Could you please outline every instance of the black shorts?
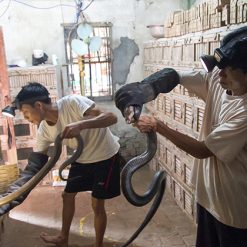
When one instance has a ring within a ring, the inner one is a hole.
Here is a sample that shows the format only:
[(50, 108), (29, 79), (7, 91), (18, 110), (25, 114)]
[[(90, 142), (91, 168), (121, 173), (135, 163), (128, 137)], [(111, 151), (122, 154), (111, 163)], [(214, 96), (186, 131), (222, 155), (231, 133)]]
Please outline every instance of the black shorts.
[(197, 203), (197, 218), (198, 222), (197, 235), (196, 247), (247, 247), (247, 229), (241, 229), (229, 226), (226, 225), (220, 222), (204, 208)]
[(92, 196), (98, 199), (109, 199), (120, 195), (120, 166), (119, 162), (120, 160), (120, 156), (121, 155), (117, 154), (109, 159), (101, 161), (95, 163), (85, 164), (78, 163), (76, 162), (71, 164), (71, 167), (69, 173), (68, 179), (67, 184), (65, 188), (65, 192), (70, 193), (85, 191), (92, 191)]

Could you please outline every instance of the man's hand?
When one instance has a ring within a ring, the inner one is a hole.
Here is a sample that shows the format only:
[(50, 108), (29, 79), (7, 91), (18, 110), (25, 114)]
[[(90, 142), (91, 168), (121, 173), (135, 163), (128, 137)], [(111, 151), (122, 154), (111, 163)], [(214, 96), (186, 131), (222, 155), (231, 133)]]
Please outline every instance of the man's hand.
[(151, 116), (143, 115), (141, 116), (140, 116), (139, 120), (132, 125), (135, 127), (137, 127), (140, 131), (140, 132), (144, 133), (149, 132), (153, 130), (156, 131), (157, 126), (157, 122), (155, 118)]
[(74, 122), (76, 123), (72, 123), (67, 125), (62, 133), (61, 138), (73, 138), (79, 135), (81, 131), (81, 122)]

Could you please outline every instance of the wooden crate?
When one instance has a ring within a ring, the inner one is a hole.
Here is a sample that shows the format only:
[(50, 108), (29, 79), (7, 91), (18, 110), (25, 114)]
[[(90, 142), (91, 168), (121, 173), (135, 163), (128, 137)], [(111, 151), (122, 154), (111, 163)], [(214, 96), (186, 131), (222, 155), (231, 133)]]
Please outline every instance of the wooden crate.
[(182, 187), (180, 183), (175, 180), (169, 175), (167, 175), (167, 189), (170, 189), (170, 191), (172, 194), (175, 200), (182, 210), (194, 221), (196, 220), (195, 214), (196, 216), (195, 209), (195, 202), (193, 194), (191, 192), (187, 191)]
[(172, 149), (173, 145), (165, 138), (158, 134), (158, 159), (160, 163), (165, 169), (167, 171), (171, 173), (173, 172), (173, 153)]
[(160, 167), (158, 163), (158, 157), (156, 154), (150, 162), (149, 163), (149, 168), (150, 166), (151, 170), (156, 171), (160, 170)]
[(160, 135), (158, 135), (158, 150), (157, 154), (159, 162), (168, 172), (188, 190), (191, 190), (189, 180), (192, 167), (194, 160), (191, 156), (182, 151), (173, 144), (168, 140)]
[(156, 47), (154, 49), (154, 54), (155, 52), (154, 57), (155, 61), (154, 62), (158, 64), (159, 62), (160, 64), (163, 58), (163, 48), (161, 43), (159, 42), (157, 42)]
[(193, 114), (194, 116), (193, 111), (193, 107), (192, 103), (185, 103), (184, 106), (184, 125), (192, 129), (193, 129), (193, 125), (194, 119)]
[(183, 207), (188, 216), (195, 221), (196, 221), (196, 214), (195, 205), (195, 201), (193, 193), (190, 193), (185, 190), (182, 191), (183, 194), (183, 198), (184, 202)]
[[(172, 93), (166, 94), (160, 94), (156, 99), (154, 104), (149, 104), (149, 110), (152, 111), (157, 118), (166, 123), (170, 123), (173, 128), (179, 130), (183, 133), (188, 134), (193, 137), (197, 137), (201, 127), (203, 119), (204, 109), (204, 102), (196, 97), (192, 98), (186, 95), (181, 93), (185, 93), (188, 92), (181, 89), (185, 89), (180, 85), (178, 91), (174, 90)], [(181, 94), (178, 94), (179, 91)]]
[(184, 118), (183, 109), (183, 101), (179, 99), (174, 99), (173, 102), (173, 119), (178, 122), (183, 123), (183, 116)]
[(247, 8), (245, 0), (232, 0), (230, 3), (230, 0), (221, 0), (217, 1), (213, 0), (209, 0), (201, 3), (195, 6), (192, 6), (191, 9), (184, 11), (176, 11), (170, 14), (164, 24), (165, 28), (165, 33), (164, 37), (176, 37), (187, 34), (209, 30), (213, 28), (217, 28), (228, 25), (230, 23), (241, 23), (245, 21), (246, 15), (246, 8)]
[(182, 181), (183, 179), (183, 173), (182, 162), (180, 157), (176, 155), (174, 155), (174, 171), (173, 171)]
[(22, 67), (14, 68), (9, 68), (8, 71), (10, 87), (10, 92), (11, 100), (13, 101), (20, 90), (21, 88), (29, 82), (38, 82), (42, 84), (47, 88), (50, 93), (50, 95), (54, 95), (59, 98), (59, 89), (60, 85), (58, 81), (57, 67), (52, 65), (43, 65), (41, 66), (33, 66), (26, 68), (20, 68)]
[[(178, 182), (174, 179), (170, 172), (167, 172), (166, 179), (166, 188), (172, 195), (177, 203), (180, 207), (188, 216), (191, 219), (195, 222), (196, 222), (196, 214), (195, 199), (193, 193), (193, 192), (188, 191)], [(163, 168), (161, 163), (160, 165), (161, 169)]]
[(195, 46), (191, 38), (186, 38), (185, 37), (182, 51), (182, 60), (185, 65), (186, 63), (186, 66), (193, 66), (195, 55)]
[(238, 0), (231, 0), (230, 3), (230, 24), (236, 24), (237, 22), (237, 4)]
[(164, 108), (164, 103), (163, 96), (164, 98), (163, 94), (160, 94), (156, 99), (156, 110), (159, 111), (163, 112)]
[(171, 50), (172, 48), (171, 57), (172, 55), (171, 65), (179, 65), (181, 63), (182, 59), (182, 50), (183, 46), (182, 46), (184, 42), (183, 39), (174, 39), (173, 42), (172, 46)]
[(145, 42), (144, 45), (144, 60), (146, 65), (147, 63), (147, 67), (150, 63), (151, 64), (153, 65), (153, 60), (150, 58), (152, 58), (151, 54), (152, 50), (152, 47), (151, 42)]
[(169, 117), (170, 115), (171, 117), (172, 111), (172, 107), (171, 98), (167, 97), (169, 96), (164, 96), (164, 98), (163, 103), (164, 107), (163, 111), (164, 109), (164, 114)]
[(170, 62), (172, 57), (172, 52), (171, 41), (167, 40), (162, 40), (160, 43), (160, 44), (162, 48), (162, 59), (161, 63), (165, 65), (169, 65)]
[(244, 12), (244, 8), (246, 12), (246, 8), (243, 7), (246, 5), (246, 1), (244, 0), (238, 0), (237, 4), (236, 8), (237, 6), (236, 14), (237, 12), (236, 23), (243, 23), (244, 15), (245, 15), (247, 14), (245, 13), (246, 14), (242, 13)]
[(208, 50), (209, 50), (208, 46), (208, 42), (203, 39), (202, 35), (201, 37), (199, 36), (196, 41), (196, 38), (194, 42), (195, 50), (194, 59), (195, 59), (194, 61), (198, 62), (200, 61), (200, 57), (205, 54), (208, 54)]
[(222, 21), (222, 26), (225, 26), (230, 24), (230, 4), (228, 4), (224, 6), (222, 10), (222, 18), (221, 23)]
[(247, 22), (247, 3), (244, 3), (243, 6), (243, 10), (242, 11), (243, 15), (242, 20), (243, 23)]
[(200, 132), (201, 127), (202, 127), (204, 112), (204, 108), (202, 107), (198, 107), (196, 110), (195, 126), (195, 130), (196, 132)]

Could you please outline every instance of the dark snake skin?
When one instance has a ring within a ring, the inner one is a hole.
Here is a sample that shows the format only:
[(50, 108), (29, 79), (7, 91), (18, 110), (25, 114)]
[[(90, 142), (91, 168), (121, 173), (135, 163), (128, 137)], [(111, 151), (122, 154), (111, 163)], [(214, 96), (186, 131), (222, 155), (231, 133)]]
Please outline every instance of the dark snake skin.
[[(29, 173), (27, 178), (25, 178), (25, 174), (12, 184), (6, 192), (0, 195), (0, 216), (6, 213), (14, 207), (17, 206), (23, 202), (29, 192), (40, 182), (55, 165), (59, 158), (61, 154), (62, 148), (62, 139), (60, 135), (58, 135), (55, 141), (54, 146), (54, 156), (50, 158), (46, 164), (42, 165), (42, 167), (35, 175), (36, 170), (29, 166)], [(61, 165), (62, 169), (59, 170), (61, 174), (63, 169), (70, 164), (77, 160), (81, 154), (83, 149), (83, 141), (80, 135), (75, 137), (77, 141), (77, 148), (73, 155)], [(31, 173), (33, 169), (35, 172)]]
[(134, 190), (132, 186), (131, 180), (134, 173), (149, 162), (154, 156), (156, 152), (157, 148), (157, 137), (156, 132), (152, 131), (147, 134), (147, 148), (145, 152), (127, 162), (122, 171), (121, 178), (122, 191), (127, 200), (133, 205), (137, 207), (143, 206), (147, 204), (156, 196), (144, 220), (134, 234), (130, 237), (128, 241), (120, 247), (126, 247), (133, 242), (149, 222), (155, 214), (162, 200), (165, 191), (166, 177), (165, 171), (157, 171), (154, 176), (151, 182), (147, 191), (142, 195), (138, 195)]

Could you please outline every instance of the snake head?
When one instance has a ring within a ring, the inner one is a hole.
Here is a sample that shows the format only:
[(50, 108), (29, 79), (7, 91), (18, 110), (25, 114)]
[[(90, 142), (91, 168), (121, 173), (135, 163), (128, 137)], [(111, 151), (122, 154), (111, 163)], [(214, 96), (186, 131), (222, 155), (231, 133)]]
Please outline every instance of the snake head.
[[(134, 83), (130, 83), (126, 84), (119, 89), (117, 91), (115, 94), (114, 99), (116, 106), (121, 112), (124, 118), (125, 118), (128, 124), (129, 123), (138, 120), (139, 117), (142, 109), (143, 104), (146, 102), (147, 98), (149, 98), (149, 95), (153, 95), (153, 91), (151, 87), (147, 84), (143, 84), (139, 82), (132, 82)], [(131, 106), (131, 110), (127, 109)], [(128, 119), (133, 119), (128, 121)], [(134, 119), (131, 118), (134, 117)]]
[(129, 106), (127, 107), (126, 107), (124, 111), (124, 115), (125, 119), (128, 124), (136, 122), (139, 118), (141, 114), (142, 108), (141, 106)]

